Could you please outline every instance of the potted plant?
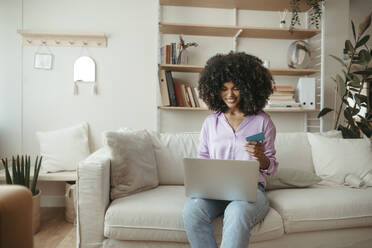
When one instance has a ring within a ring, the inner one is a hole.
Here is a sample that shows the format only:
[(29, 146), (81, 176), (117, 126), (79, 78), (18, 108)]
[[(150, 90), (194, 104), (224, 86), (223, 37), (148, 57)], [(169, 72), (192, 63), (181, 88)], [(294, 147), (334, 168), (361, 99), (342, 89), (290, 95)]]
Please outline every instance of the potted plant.
[[(322, 13), (322, 4), (326, 1), (324, 0), (306, 0), (306, 5), (310, 7), (309, 16), (310, 20), (310, 24), (314, 25), (317, 28), (319, 28), (320, 21)], [(301, 25), (298, 13), (300, 12), (300, 2), (305, 0), (290, 0), (289, 5), (290, 3), (291, 9), (291, 13), (292, 13), (289, 30), (292, 33), (296, 24)]]
[(24, 155), (20, 156), (15, 157), (17, 158), (12, 157), (11, 162), (11, 168), (9, 168), (8, 159), (1, 159), (5, 169), (5, 178), (7, 184), (15, 184), (22, 185), (28, 188), (32, 192), (33, 198), (33, 233), (35, 233), (39, 230), (40, 224), (40, 197), (41, 191), (36, 187), (37, 185), (38, 177), (41, 165), (42, 157), (41, 155), (40, 160), (37, 155), (34, 165), (33, 170), (33, 177), (31, 181), (30, 180), (31, 169), (32, 169), (30, 156)]
[[(336, 111), (337, 117), (334, 124), (334, 129), (340, 130), (344, 138), (361, 138), (362, 134), (370, 138), (372, 135), (372, 127), (370, 123), (372, 119), (372, 110), (367, 95), (362, 94), (362, 91), (368, 83), (370, 88), (372, 84), (372, 67), (370, 66), (372, 51), (368, 46), (367, 43), (370, 37), (369, 34), (364, 35), (371, 23), (371, 13), (361, 22), (357, 33), (353, 22), (351, 22), (354, 41), (346, 40), (345, 43), (344, 53), (345, 57), (344, 59), (331, 55), (329, 55), (342, 64), (343, 68), (342, 73), (337, 74), (335, 78), (331, 78), (335, 81), (337, 94), (340, 98), (340, 103)], [(318, 115), (319, 118), (334, 110), (325, 106)], [(344, 123), (340, 124), (340, 115), (342, 111), (345, 118)], [(361, 113), (361, 109), (367, 109), (367, 113)]]

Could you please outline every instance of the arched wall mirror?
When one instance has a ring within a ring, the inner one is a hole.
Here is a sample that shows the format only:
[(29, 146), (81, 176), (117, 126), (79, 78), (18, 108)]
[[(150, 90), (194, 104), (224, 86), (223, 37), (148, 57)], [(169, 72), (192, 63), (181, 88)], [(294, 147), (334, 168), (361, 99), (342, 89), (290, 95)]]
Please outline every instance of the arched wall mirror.
[(75, 61), (74, 66), (74, 82), (95, 82), (95, 74), (96, 68), (95, 63), (93, 59), (87, 56), (81, 56)]

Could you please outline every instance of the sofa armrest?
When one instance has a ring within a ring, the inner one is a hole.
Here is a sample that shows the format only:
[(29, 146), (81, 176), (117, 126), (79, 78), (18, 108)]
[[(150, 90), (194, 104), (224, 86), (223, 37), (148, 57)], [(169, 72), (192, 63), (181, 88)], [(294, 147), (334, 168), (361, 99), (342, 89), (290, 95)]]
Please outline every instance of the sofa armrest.
[(101, 148), (79, 163), (77, 173), (78, 180), (77, 181), (77, 247), (81, 248), (84, 247), (102, 247), (102, 243), (104, 239), (104, 221), (105, 213), (110, 201), (110, 159), (108, 150), (104, 148)]

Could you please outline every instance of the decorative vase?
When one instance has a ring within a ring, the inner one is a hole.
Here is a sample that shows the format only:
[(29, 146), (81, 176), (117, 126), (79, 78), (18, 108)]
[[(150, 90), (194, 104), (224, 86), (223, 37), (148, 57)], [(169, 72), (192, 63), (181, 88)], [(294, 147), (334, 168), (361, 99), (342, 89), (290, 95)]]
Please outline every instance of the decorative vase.
[(310, 62), (311, 56), (310, 45), (304, 41), (300, 40), (296, 41), (295, 41), (289, 46), (287, 58), (288, 65), (290, 68), (303, 69), (307, 68)]
[(40, 200), (41, 190), (38, 190), (38, 193), (32, 197), (33, 205), (32, 223), (32, 227), (33, 233), (34, 234), (38, 232), (40, 228)]

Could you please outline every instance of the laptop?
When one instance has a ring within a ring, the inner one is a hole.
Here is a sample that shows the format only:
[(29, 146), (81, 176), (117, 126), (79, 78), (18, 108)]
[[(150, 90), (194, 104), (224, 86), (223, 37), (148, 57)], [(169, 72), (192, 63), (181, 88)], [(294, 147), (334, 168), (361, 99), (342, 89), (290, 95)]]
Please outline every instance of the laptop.
[(257, 188), (259, 173), (259, 165), (258, 161), (234, 160), (202, 159), (196, 158), (184, 158), (184, 179), (186, 196), (191, 197), (222, 200), (242, 200), (252, 202), (256, 201)]

